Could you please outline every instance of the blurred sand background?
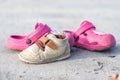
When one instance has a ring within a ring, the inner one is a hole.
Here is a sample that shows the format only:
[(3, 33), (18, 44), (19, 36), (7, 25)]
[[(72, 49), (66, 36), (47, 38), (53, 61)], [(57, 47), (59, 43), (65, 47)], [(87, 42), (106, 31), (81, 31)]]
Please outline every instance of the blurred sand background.
[[(0, 80), (107, 80), (108, 76), (112, 75), (113, 74), (120, 73), (120, 31), (120, 0), (0, 0), (0, 53)], [(71, 56), (69, 59), (57, 62), (46, 64), (37, 64), (39, 65), (31, 64), (26, 64), (20, 61), (18, 58), (17, 54), (19, 54), (19, 51), (15, 51), (11, 50), (6, 47), (5, 42), (8, 36), (14, 34), (27, 34), (33, 31), (34, 27), (34, 25), (38, 22), (46, 23), (47, 24), (51, 27), (53, 31), (61, 32), (64, 30), (68, 29), (72, 30), (76, 29), (83, 20), (88, 20), (92, 22), (96, 27), (97, 31), (101, 32), (110, 33), (114, 35), (117, 41), (117, 46), (109, 50), (102, 52), (95, 52), (82, 49), (78, 48), (72, 48), (71, 52)]]

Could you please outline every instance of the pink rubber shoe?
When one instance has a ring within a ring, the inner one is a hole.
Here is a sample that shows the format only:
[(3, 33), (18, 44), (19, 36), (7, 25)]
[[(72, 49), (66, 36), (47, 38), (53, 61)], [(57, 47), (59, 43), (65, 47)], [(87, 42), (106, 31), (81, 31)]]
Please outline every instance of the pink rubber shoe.
[(46, 33), (50, 33), (51, 31), (51, 30), (48, 26), (48, 25), (40, 23), (37, 23), (35, 26), (35, 31), (30, 34), (26, 35), (13, 35), (9, 36), (9, 38), (7, 40), (6, 44), (8, 48), (15, 50), (24, 50), (25, 49), (31, 45), (40, 38), (40, 37)]
[(75, 44), (74, 40), (75, 42), (74, 33), (70, 31), (65, 30), (67, 31), (63, 31), (66, 33), (64, 33), (65, 35), (68, 39), (68, 40), (70, 47), (74, 46), (74, 42)]
[(116, 41), (113, 35), (111, 34), (99, 34), (94, 32), (95, 30), (95, 26), (91, 23), (87, 21), (83, 21), (78, 29), (74, 31), (69, 31), (69, 33), (72, 33), (71, 37), (74, 33), (75, 42), (74, 40), (74, 46), (87, 49), (88, 50), (93, 50), (100, 51), (108, 49), (116, 45)]

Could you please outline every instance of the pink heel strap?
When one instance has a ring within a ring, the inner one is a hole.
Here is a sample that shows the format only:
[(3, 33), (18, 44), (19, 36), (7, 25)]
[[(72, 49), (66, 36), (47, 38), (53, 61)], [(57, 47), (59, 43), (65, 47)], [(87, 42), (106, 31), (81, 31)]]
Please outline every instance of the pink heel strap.
[(84, 32), (92, 28), (95, 29), (95, 26), (91, 23), (87, 21), (83, 21), (80, 25), (82, 27), (80, 27), (77, 29), (76, 29), (74, 33), (75, 33), (75, 36), (78, 36)]
[[(47, 27), (49, 26), (45, 24), (44, 26), (42, 23), (37, 23), (35, 26), (35, 32), (29, 35), (26, 41), (26, 43), (31, 44), (33, 44), (40, 36), (38, 35), (42, 34), (40, 35), (45, 34), (41, 32), (40, 29), (43, 30), (50, 32), (51, 31), (49, 27)], [(47, 29), (44, 29), (45, 28)]]

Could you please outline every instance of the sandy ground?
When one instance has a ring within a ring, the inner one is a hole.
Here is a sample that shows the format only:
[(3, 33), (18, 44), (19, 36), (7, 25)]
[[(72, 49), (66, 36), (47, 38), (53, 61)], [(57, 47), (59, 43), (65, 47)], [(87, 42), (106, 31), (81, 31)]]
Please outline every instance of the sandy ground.
[[(0, 53), (0, 80), (107, 80), (108, 76), (112, 75), (113, 74), (120, 73), (120, 31), (119, 33), (120, 27), (120, 0), (58, 0), (6, 0), (0, 0)], [(57, 62), (46, 64), (37, 64), (39, 65), (31, 64), (24, 64), (26, 63), (20, 61), (18, 58), (17, 54), (19, 54), (19, 51), (15, 51), (11, 50), (6, 47), (5, 42), (8, 36), (12, 34), (26, 34), (32, 32), (35, 24), (37, 23), (35, 22), (40, 22), (48, 24), (52, 29), (52, 30), (57, 32), (61, 32), (64, 30), (69, 29), (73, 30), (76, 29), (82, 20), (88, 20), (95, 24), (97, 28), (97, 31), (105, 32), (106, 33), (110, 33), (114, 35), (117, 41), (117, 46), (109, 50), (102, 52), (95, 52), (82, 49), (78, 48), (72, 48), (71, 52), (71, 56), (69, 59)]]

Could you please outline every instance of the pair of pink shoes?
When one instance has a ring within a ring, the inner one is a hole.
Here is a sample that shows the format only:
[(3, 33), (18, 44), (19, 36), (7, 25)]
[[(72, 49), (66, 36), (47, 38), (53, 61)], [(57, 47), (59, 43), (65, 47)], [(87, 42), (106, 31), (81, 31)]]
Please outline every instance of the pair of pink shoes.
[[(83, 21), (78, 28), (79, 29), (77, 29), (74, 31), (65, 31), (65, 35), (67, 36), (69, 43), (71, 47), (74, 46), (81, 48), (88, 49), (86, 50), (91, 50), (100, 51), (108, 49), (116, 45), (116, 41), (113, 35), (109, 34), (98, 34), (94, 32), (95, 30), (95, 26), (91, 23), (87, 21)], [(35, 31), (30, 34), (26, 35), (12, 35), (8, 38), (7, 43), (6, 42), (8, 48), (16, 50), (23, 50), (25, 49), (34, 43), (41, 37), (45, 34), (47, 33), (51, 33), (51, 29), (46, 24), (38, 23), (35, 26)]]

